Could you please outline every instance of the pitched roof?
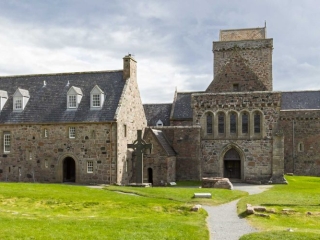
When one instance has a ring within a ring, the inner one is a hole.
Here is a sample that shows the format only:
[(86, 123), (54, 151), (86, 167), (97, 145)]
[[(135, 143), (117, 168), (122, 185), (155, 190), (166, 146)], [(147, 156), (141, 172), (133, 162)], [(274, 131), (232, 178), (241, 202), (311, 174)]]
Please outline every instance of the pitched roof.
[[(118, 106), (119, 100), (125, 84), (122, 70), (117, 71), (108, 71), (52, 74), (30, 75), (18, 76), (0, 77), (0, 90), (7, 91), (9, 97), (3, 109), (0, 113), (0, 123), (43, 123), (66, 122), (97, 122), (114, 121), (115, 112)], [(27, 90), (30, 94), (30, 98), (23, 112), (13, 112), (13, 95), (18, 88)], [(101, 110), (90, 110), (90, 92), (96, 84), (106, 93), (104, 104)], [(81, 89), (83, 94), (81, 102), (76, 110), (67, 110), (67, 93), (71, 86), (75, 86)]]
[(175, 100), (173, 106), (173, 112), (171, 118), (175, 120), (181, 120), (192, 119), (193, 117), (193, 112), (191, 106), (191, 95), (194, 93), (201, 93), (199, 92), (177, 92), (175, 98)]
[(172, 147), (171, 146), (166, 138), (164, 133), (160, 130), (152, 129), (151, 130), (156, 137), (158, 141), (163, 148), (166, 152), (168, 156), (175, 156), (176, 154)]
[(320, 91), (294, 91), (292, 92), (282, 92), (281, 95), (281, 110), (298, 109), (320, 109)]
[(158, 121), (159, 120), (161, 120), (162, 121), (164, 126), (170, 126), (170, 116), (172, 105), (173, 104), (144, 104), (143, 106), (147, 121), (147, 125), (150, 126), (156, 126)]

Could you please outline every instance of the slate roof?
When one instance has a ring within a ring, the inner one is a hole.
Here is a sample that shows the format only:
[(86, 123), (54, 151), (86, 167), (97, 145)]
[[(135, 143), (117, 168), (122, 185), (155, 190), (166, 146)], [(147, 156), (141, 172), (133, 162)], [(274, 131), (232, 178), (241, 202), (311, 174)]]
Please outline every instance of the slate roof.
[[(125, 83), (123, 79), (123, 70), (117, 71), (107, 71), (93, 72), (71, 73), (31, 75), (18, 76), (0, 77), (0, 90), (7, 91), (9, 97), (3, 109), (0, 113), (0, 123), (46, 123), (69, 122), (97, 122), (114, 121), (115, 114)], [(23, 112), (13, 112), (13, 95), (18, 88), (28, 90), (30, 94), (30, 98)], [(96, 84), (105, 92), (105, 99), (104, 104), (101, 110), (90, 110), (90, 92)], [(67, 93), (72, 85), (81, 89), (83, 96), (77, 110), (67, 110)], [(44, 80), (46, 83), (44, 87)]]
[(156, 137), (158, 140), (158, 141), (166, 152), (168, 156), (175, 156), (176, 154), (175, 152), (167, 140), (164, 133), (161, 130), (151, 129), (153, 133)]
[(173, 113), (171, 117), (172, 119), (177, 120), (182, 120), (191, 119), (193, 118), (193, 114), (191, 106), (191, 95), (194, 93), (205, 93), (203, 92), (177, 92), (173, 106)]
[(150, 126), (155, 126), (159, 119), (162, 121), (164, 126), (170, 126), (170, 115), (172, 107), (172, 104), (144, 104), (143, 106), (147, 121), (147, 125)]
[(295, 91), (293, 92), (282, 92), (281, 95), (281, 110), (298, 109), (320, 109), (320, 91)]

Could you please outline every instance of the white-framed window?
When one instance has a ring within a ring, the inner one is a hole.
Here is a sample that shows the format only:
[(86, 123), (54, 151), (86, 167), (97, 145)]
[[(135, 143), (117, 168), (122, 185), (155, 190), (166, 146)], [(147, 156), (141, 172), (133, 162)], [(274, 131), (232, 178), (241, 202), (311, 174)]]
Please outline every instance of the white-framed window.
[(93, 161), (87, 161), (87, 173), (93, 173)]
[(44, 130), (44, 138), (48, 138), (48, 129), (46, 127)]
[(10, 153), (11, 149), (11, 134), (6, 132), (5, 134), (4, 132), (3, 138), (4, 136), (3, 140), (4, 138), (4, 153)]
[(100, 96), (99, 94), (93, 94), (92, 97), (92, 107), (99, 107), (101, 106), (100, 103), (101, 105)]
[(98, 85), (95, 85), (91, 91), (90, 94), (90, 109), (93, 110), (101, 110), (104, 103), (105, 96), (104, 93)]
[(69, 127), (69, 138), (75, 138), (76, 132), (76, 131), (75, 127)]
[(13, 110), (17, 112), (19, 112), (23, 111), (27, 104), (30, 98), (30, 95), (28, 90), (18, 88), (15, 92), (13, 96)]
[(16, 98), (14, 102), (14, 109), (17, 110), (22, 110), (23, 109), (22, 106), (23, 106), (22, 103), (22, 98)]
[(69, 106), (69, 108), (76, 108), (77, 106), (76, 95), (69, 95), (68, 98), (69, 102), (68, 100)]

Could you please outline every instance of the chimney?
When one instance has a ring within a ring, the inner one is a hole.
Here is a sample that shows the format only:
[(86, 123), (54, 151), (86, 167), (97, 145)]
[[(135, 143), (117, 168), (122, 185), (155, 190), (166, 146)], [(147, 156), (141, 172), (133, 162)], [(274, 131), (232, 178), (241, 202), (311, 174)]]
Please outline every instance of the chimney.
[(136, 66), (137, 62), (136, 61), (131, 54), (129, 54), (123, 58), (123, 79), (126, 80), (130, 78), (135, 78), (136, 80)]

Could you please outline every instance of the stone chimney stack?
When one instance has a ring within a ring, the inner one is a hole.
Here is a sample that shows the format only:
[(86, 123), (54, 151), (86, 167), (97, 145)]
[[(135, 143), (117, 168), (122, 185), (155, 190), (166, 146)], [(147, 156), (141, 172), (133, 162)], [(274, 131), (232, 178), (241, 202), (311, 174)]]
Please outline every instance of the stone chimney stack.
[(136, 80), (136, 69), (137, 63), (136, 61), (131, 54), (129, 54), (123, 58), (123, 79), (126, 80), (130, 78), (135, 78)]

